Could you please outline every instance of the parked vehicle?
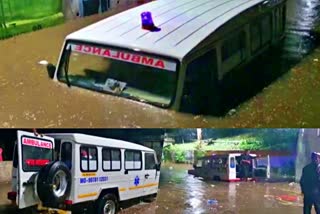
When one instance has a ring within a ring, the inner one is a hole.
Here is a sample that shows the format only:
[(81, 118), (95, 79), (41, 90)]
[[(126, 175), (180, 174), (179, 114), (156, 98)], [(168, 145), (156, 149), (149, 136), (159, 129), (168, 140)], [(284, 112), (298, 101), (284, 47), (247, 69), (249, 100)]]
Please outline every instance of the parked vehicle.
[[(221, 85), (223, 79), (226, 75), (242, 68), (269, 48), (279, 43), (284, 36), (286, 9), (285, 0), (210, 0), (199, 0), (195, 1), (183, 0), (158, 0), (126, 11), (103, 20), (71, 34), (67, 36), (63, 45), (57, 67), (49, 63), (48, 72), (50, 77), (71, 86), (75, 86), (126, 98), (160, 107), (198, 114), (220, 114), (223, 109)], [(143, 13), (147, 10), (151, 13)]]
[(116, 213), (118, 208), (119, 202), (140, 197), (151, 199), (156, 197), (158, 189), (160, 170), (155, 151), (144, 146), (123, 141), (112, 139), (74, 133), (70, 134), (47, 134), (42, 136), (27, 132), (22, 131), (18, 131), (18, 139), (15, 146), (14, 153), (12, 176), (12, 191), (8, 193), (8, 199), (16, 202), (17, 206), (20, 210), (36, 206), (40, 204), (44, 207), (75, 211), (79, 206), (93, 203), (96, 214)]
[[(237, 181), (241, 181), (241, 168), (240, 164), (241, 160), (241, 153), (227, 153), (225, 154), (220, 154), (207, 156), (200, 158), (194, 166), (194, 170), (189, 170), (189, 173), (207, 179), (218, 180), (232, 182)], [(269, 156), (265, 157), (259, 157), (255, 154), (249, 154), (252, 158), (250, 170), (250, 175), (251, 173), (250, 179), (265, 178), (270, 178), (270, 160)]]

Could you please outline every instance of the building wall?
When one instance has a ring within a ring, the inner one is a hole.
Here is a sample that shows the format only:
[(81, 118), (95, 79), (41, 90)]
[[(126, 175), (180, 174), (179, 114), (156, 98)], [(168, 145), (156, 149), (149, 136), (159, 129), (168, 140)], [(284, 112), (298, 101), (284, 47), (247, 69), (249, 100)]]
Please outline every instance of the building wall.
[(12, 161), (2, 161), (4, 162), (0, 162), (0, 183), (7, 182), (9, 182), (11, 180), (12, 172)]
[(302, 129), (299, 131), (299, 135), (297, 147), (296, 168), (296, 181), (300, 180), (303, 167), (309, 163), (310, 163), (311, 159), (311, 153), (314, 152), (320, 152), (320, 129)]

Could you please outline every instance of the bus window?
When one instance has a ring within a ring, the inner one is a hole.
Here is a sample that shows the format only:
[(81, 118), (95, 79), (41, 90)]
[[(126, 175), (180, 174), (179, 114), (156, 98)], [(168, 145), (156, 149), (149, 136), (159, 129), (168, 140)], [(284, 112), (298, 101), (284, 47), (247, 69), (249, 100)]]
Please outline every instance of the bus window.
[(217, 60), (216, 49), (213, 49), (193, 61), (187, 66), (186, 75), (184, 86), (183, 96), (181, 104), (181, 111), (197, 114), (198, 113), (206, 113), (210, 108), (210, 103), (211, 93), (213, 93), (212, 88), (214, 75), (217, 75)]
[(91, 147), (84, 146), (80, 147), (81, 167), (80, 165), (81, 171), (97, 171), (98, 166), (97, 155), (97, 148), (95, 147)]
[(110, 149), (104, 148), (102, 151), (103, 169), (105, 171), (116, 171), (121, 170), (121, 153), (120, 149)]
[(128, 170), (141, 170), (142, 163), (141, 152), (139, 151), (133, 151), (128, 150), (126, 151), (125, 152), (125, 169)]
[(70, 170), (72, 166), (72, 144), (69, 142), (65, 142), (62, 144), (61, 151), (61, 161), (65, 163), (68, 167)]
[(145, 153), (145, 169), (147, 170), (156, 169), (156, 166), (155, 157), (153, 153)]
[(246, 55), (245, 54), (246, 49), (245, 48), (246, 44), (245, 43), (246, 35), (244, 31), (241, 31), (237, 33), (230, 33), (234, 35), (227, 39), (223, 42), (221, 51), (222, 55), (222, 73), (226, 73), (230, 71), (245, 60)]

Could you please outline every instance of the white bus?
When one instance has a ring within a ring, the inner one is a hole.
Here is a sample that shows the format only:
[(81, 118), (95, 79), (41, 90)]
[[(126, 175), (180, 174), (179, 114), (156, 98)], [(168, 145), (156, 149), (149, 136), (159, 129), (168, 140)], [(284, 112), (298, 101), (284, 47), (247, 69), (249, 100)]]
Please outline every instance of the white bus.
[[(241, 153), (229, 153), (225, 154), (215, 154), (201, 158), (198, 161), (194, 166), (194, 170), (190, 170), (189, 173), (207, 179), (226, 181), (230, 182), (241, 181), (241, 169), (240, 165), (241, 157)], [(249, 172), (251, 174), (250, 179), (263, 178), (270, 178), (270, 160), (269, 156), (265, 157), (259, 157), (255, 154), (250, 154), (251, 158), (252, 158), (251, 165)]]
[[(65, 39), (57, 66), (51, 64), (47, 66), (49, 77), (72, 86), (84, 88), (116, 96), (154, 105), (163, 108), (168, 108), (184, 112), (207, 114), (220, 114), (223, 107), (221, 86), (223, 78), (228, 74), (242, 68), (270, 47), (279, 43), (284, 36), (286, 9), (286, 0), (166, 0), (157, 0), (112, 16), (68, 35)], [(146, 23), (153, 23), (157, 30), (148, 27)], [(146, 16), (146, 11), (151, 12), (150, 16)], [(146, 17), (146, 21), (140, 17)]]
[(44, 207), (75, 211), (79, 208), (82, 208), (89, 203), (93, 206), (96, 214), (112, 214), (117, 212), (119, 202), (136, 198), (154, 199), (157, 195), (160, 172), (160, 166), (158, 163), (155, 151), (144, 146), (123, 141), (81, 134), (47, 134), (42, 136), (23, 131), (18, 131), (18, 139), (14, 151), (12, 182), (12, 191), (8, 193), (8, 199), (14, 201), (19, 209), (23, 211), (32, 209), (39, 204)]

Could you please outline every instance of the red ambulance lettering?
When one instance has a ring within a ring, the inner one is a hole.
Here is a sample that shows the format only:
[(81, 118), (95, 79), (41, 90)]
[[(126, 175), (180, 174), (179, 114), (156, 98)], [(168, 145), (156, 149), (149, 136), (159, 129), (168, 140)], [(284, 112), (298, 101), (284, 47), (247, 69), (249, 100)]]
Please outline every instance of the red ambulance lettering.
[(143, 56), (141, 62), (143, 64), (144, 64), (148, 65), (153, 66), (154, 61), (153, 58), (149, 58), (145, 56)]
[(103, 56), (108, 57), (110, 57), (110, 50), (106, 49), (103, 54)]
[(82, 47), (84, 46), (81, 45), (76, 45), (75, 50), (81, 52), (82, 51)]
[(158, 60), (155, 65), (155, 67), (158, 67), (164, 69), (165, 67), (164, 62), (162, 60)]
[(135, 63), (140, 63), (141, 57), (138, 55), (132, 55), (131, 61)]
[(93, 47), (93, 54), (96, 54), (101, 55), (101, 53), (102, 49), (98, 47)]
[(127, 53), (125, 53), (121, 52), (121, 59), (124, 60), (128, 61), (130, 58), (131, 54)]
[(90, 53), (92, 51), (92, 47), (88, 46), (84, 46), (83, 51), (87, 53)]

